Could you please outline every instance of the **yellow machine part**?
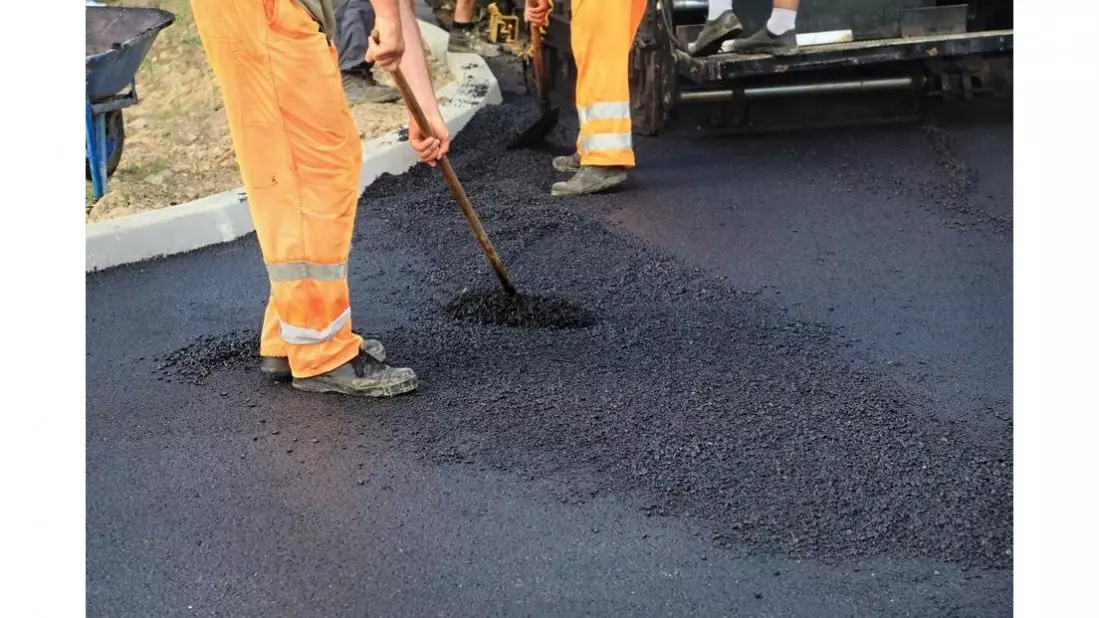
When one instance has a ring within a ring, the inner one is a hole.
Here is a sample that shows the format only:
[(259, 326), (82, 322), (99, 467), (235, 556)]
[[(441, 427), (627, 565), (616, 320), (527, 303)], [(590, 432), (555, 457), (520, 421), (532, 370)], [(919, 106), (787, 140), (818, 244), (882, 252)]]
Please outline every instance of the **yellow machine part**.
[[(500, 11), (497, 5), (494, 1), (486, 7), (489, 15), (488, 36), (489, 41), (502, 47), (512, 54), (522, 58), (527, 58), (531, 56), (530, 42), (521, 43), (519, 35), (519, 27), (520, 18), (516, 15), (507, 15)], [(549, 5), (549, 11), (553, 12), (554, 2), (550, 0)], [(545, 33), (545, 26), (540, 30)]]

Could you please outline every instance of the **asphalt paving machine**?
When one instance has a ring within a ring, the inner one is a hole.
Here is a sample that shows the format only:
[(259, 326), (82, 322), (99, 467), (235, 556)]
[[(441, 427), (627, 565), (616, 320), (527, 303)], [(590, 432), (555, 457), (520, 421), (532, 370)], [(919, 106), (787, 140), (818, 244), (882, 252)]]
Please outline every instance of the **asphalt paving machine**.
[[(650, 0), (631, 53), (631, 90), (635, 132), (647, 135), (659, 134), (675, 117), (695, 119), (704, 114), (711, 125), (746, 129), (785, 126), (827, 126), (922, 116), (928, 101), (1010, 96), (1013, 43), (1013, 6), (1011, 0), (802, 0), (798, 13), (798, 50), (790, 55), (720, 53), (709, 57), (693, 57), (685, 51), (705, 23), (708, 0)], [(555, 1), (543, 45), (555, 98), (571, 101), (575, 82), (575, 68), (570, 51), (570, 0)], [(521, 1), (496, 2), (488, 6), (489, 37), (522, 55), (525, 38)], [(764, 25), (771, 11), (771, 0), (735, 0), (735, 9), (747, 36)], [(839, 97), (846, 102), (840, 108), (821, 103)]]

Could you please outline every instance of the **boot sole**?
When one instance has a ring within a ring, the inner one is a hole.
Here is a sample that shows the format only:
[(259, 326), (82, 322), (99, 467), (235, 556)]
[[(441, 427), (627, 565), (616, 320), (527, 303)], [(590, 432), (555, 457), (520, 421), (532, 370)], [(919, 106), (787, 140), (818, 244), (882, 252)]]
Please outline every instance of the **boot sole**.
[(582, 191), (575, 192), (569, 191), (562, 191), (551, 188), (551, 196), (567, 196), (584, 195), (596, 193), (621, 185), (627, 180), (627, 174), (623, 173), (607, 179), (592, 188)]
[(418, 378), (412, 378), (403, 382), (379, 386), (364, 390), (355, 389), (335, 383), (319, 379), (293, 380), (292, 387), (303, 392), (318, 393), (337, 393), (351, 396), (381, 398), (392, 397), (410, 392), (418, 388)]

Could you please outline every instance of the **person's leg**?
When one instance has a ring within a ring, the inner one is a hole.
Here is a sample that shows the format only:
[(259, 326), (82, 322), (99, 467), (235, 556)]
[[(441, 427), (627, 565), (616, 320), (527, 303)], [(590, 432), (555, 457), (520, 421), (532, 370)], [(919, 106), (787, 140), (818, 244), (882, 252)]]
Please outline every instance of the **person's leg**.
[(773, 5), (772, 13), (767, 25), (769, 30), (773, 33), (780, 34), (796, 29), (796, 15), (800, 4), (800, 0), (774, 0)]
[(348, 0), (338, 6), (335, 11), (336, 27), (334, 42), (338, 51), (340, 69), (344, 91), (349, 103), (354, 104), (361, 102), (384, 103), (397, 101), (401, 97), (395, 89), (377, 83), (372, 76), (372, 66), (365, 58), (374, 21), (373, 7), (368, 0)]
[[(556, 156), (552, 158), (552, 165), (553, 169), (559, 172), (574, 174), (580, 171), (582, 156), (581, 130), (578, 130), (573, 153), (568, 155)], [(575, 27), (570, 27), (570, 48), (575, 52), (576, 46), (575, 42), (576, 40)], [(574, 101), (580, 101), (580, 82), (578, 78), (574, 84)]]
[(695, 56), (704, 56), (713, 54), (720, 50), (723, 43), (738, 36), (743, 30), (743, 26), (733, 11), (733, 0), (709, 0), (707, 20), (695, 41), (688, 45), (688, 52)]
[(476, 6), (476, 0), (457, 0), (454, 11), (454, 17), (449, 35), (448, 46), (448, 51), (456, 53), (474, 53), (488, 57), (493, 57), (499, 55), (499, 49), (481, 39), (477, 30), (477, 22), (475, 18)]
[(454, 23), (467, 25), (472, 23), (476, 5), (476, 0), (457, 0), (454, 13)]
[(348, 0), (338, 5), (335, 11), (336, 29), (334, 43), (338, 52), (340, 69), (342, 73), (368, 73), (371, 67), (366, 61), (365, 57), (369, 42), (369, 32), (363, 13), (365, 8), (369, 15), (368, 20), (372, 22), (372, 7), (367, 0)]
[[(357, 200), (362, 153), (358, 133), (341, 91), (336, 50), (330, 46), (307, 11), (292, 0), (273, 0), (267, 3), (224, 3), (219, 0), (192, 0), (193, 15), (209, 62), (220, 85), (232, 139), (271, 286), (272, 299), (265, 317), (261, 355), (287, 355), (295, 380), (319, 377), (333, 379), (345, 387), (340, 391), (359, 394), (391, 394), (416, 386), (412, 370), (388, 369), (385, 373), (360, 357), (361, 338), (352, 332), (346, 270)], [(371, 365), (372, 371), (358, 370), (365, 362)], [(370, 374), (372, 381), (358, 374)]]
[(571, 43), (577, 70), (576, 106), (580, 124), (578, 151), (580, 155), (580, 168), (570, 180), (553, 184), (551, 191), (552, 195), (575, 195), (599, 192), (624, 183), (627, 177), (626, 170), (635, 166), (632, 137), (629, 84), (629, 61), (630, 51), (646, 5), (645, 0), (632, 0), (628, 2), (605, 2), (601, 0), (575, 0), (572, 4)]
[(766, 24), (751, 36), (734, 42), (733, 51), (740, 53), (750, 53), (761, 52), (779, 54), (787, 54), (796, 51), (797, 46), (796, 31), (796, 18), (800, 0), (774, 0), (771, 16)]

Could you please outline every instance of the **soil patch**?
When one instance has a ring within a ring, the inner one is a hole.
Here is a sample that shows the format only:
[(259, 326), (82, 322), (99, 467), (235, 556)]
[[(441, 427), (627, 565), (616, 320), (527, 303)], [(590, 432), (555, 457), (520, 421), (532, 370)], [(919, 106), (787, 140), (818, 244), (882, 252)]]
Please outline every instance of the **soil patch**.
[[(91, 200), (91, 185), (87, 182), (86, 219), (89, 223), (179, 204), (240, 187), (241, 182), (222, 104), (220, 88), (207, 62), (187, 0), (115, 0), (110, 5), (160, 8), (176, 14), (176, 22), (160, 33), (137, 75), (138, 104), (123, 110), (126, 136), (121, 162), (109, 181), (107, 194), (96, 203)], [(361, 136), (365, 141), (386, 134), (407, 124), (407, 111), (402, 102), (386, 104), (359, 104), (351, 109)], [(429, 67), (436, 89), (455, 80), (442, 61), (429, 55)], [(377, 81), (392, 84), (389, 75), (377, 70)]]

